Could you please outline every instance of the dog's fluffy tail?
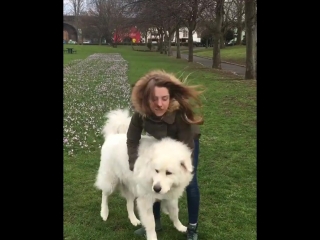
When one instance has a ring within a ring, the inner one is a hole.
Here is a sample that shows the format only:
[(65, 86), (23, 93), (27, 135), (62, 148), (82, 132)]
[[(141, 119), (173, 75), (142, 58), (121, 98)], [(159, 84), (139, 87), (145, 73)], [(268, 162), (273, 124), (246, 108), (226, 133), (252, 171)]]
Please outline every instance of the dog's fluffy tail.
[(130, 123), (131, 117), (128, 109), (116, 109), (106, 113), (105, 118), (106, 116), (107, 120), (101, 132), (102, 132), (105, 139), (108, 135), (112, 134), (127, 133), (128, 128)]

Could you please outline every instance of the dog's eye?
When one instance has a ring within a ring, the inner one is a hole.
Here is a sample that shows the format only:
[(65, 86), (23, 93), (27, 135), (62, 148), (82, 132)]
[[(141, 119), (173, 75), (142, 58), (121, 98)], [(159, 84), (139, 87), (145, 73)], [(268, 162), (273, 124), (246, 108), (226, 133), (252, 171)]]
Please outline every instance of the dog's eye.
[(155, 170), (157, 174), (159, 172), (156, 168)]
[(168, 171), (166, 171), (166, 175), (171, 175), (172, 173)]

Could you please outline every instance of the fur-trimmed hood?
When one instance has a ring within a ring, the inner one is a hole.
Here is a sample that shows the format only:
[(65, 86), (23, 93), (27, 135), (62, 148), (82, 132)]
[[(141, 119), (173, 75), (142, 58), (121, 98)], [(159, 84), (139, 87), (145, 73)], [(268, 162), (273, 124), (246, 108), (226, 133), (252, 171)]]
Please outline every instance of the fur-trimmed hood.
[[(172, 82), (173, 82), (178, 85), (182, 84), (180, 80), (175, 77), (174, 75), (161, 70), (155, 70), (148, 73), (139, 79), (135, 84), (132, 90), (131, 101), (134, 108), (136, 112), (140, 113), (143, 116), (147, 115), (146, 114), (143, 110), (142, 106), (142, 102), (147, 100), (143, 98), (142, 93), (142, 89), (145, 89), (149, 81), (154, 78), (165, 78)], [(181, 107), (180, 106), (179, 102), (172, 98), (170, 101), (169, 105), (168, 110), (169, 113), (179, 109)]]

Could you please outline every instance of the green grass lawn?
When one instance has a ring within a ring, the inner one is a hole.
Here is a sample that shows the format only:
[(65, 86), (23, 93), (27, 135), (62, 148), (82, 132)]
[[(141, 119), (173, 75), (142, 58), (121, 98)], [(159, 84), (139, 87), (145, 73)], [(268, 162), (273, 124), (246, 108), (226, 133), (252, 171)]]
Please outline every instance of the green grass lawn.
[[(205, 122), (201, 129), (202, 134), (201, 139), (198, 175), (201, 197), (199, 223), (199, 240), (253, 240), (257, 239), (256, 224), (256, 186), (256, 80), (242, 80), (231, 74), (203, 67), (198, 64), (153, 52), (134, 51), (129, 47), (119, 46), (115, 48), (108, 46), (74, 45), (77, 54), (64, 54), (64, 200), (64, 238), (69, 240), (142, 239), (133, 235), (133, 231), (138, 228), (131, 225), (127, 216), (125, 200), (117, 194), (112, 195), (109, 201), (110, 212), (108, 220), (104, 222), (100, 216), (101, 192), (93, 187), (100, 160), (100, 148), (103, 142), (100, 130), (105, 120), (103, 115), (110, 109), (121, 107), (129, 107), (131, 85), (150, 69), (161, 69), (188, 77), (189, 84), (203, 84), (206, 88), (203, 111)], [(162, 214), (163, 231), (157, 235), (159, 240), (186, 239), (186, 235), (177, 231), (173, 226), (167, 215)], [(180, 220), (187, 225), (187, 214), (186, 195), (180, 199)]]
[[(238, 64), (242, 65), (246, 65), (246, 46), (244, 45), (237, 45), (233, 46), (227, 46), (223, 49), (220, 50), (221, 56), (221, 61), (224, 61)], [(207, 57), (211, 59), (212, 59), (213, 55), (213, 47), (204, 48), (202, 47), (197, 47), (199, 48), (194, 48), (194, 56)], [(184, 50), (184, 52), (188, 52), (188, 50)]]

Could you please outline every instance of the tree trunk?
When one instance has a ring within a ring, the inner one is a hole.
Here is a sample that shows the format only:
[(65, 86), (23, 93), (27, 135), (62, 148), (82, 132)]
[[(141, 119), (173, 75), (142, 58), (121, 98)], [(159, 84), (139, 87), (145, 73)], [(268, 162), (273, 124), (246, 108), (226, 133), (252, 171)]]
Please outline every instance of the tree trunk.
[(173, 37), (173, 32), (171, 31), (170, 30), (169, 35), (168, 50), (168, 56), (172, 56), (172, 51), (171, 44)]
[(165, 36), (165, 39), (163, 47), (164, 49), (163, 48), (164, 54), (166, 54), (167, 56), (168, 50), (168, 44), (169, 42), (168, 37)]
[(245, 13), (246, 35), (246, 64), (245, 79), (256, 79), (256, 5), (255, 0), (248, 0), (246, 1), (245, 2)]
[(176, 57), (177, 59), (181, 59), (180, 45), (179, 30), (179, 26), (177, 26), (176, 29), (176, 51), (177, 55)]
[(163, 54), (163, 34), (161, 31), (160, 35), (159, 44), (159, 50), (160, 54)]
[(220, 49), (224, 49), (225, 47), (225, 40), (223, 34), (221, 34), (220, 39)]
[(224, 0), (217, 0), (216, 13), (216, 20), (215, 24), (214, 33), (213, 40), (214, 38), (213, 47), (213, 61), (212, 68), (219, 69), (221, 69), (221, 59), (220, 50), (221, 34), (221, 30), (223, 14), (223, 8)]
[(145, 34), (145, 46), (147, 46), (147, 42), (148, 44), (147, 39), (148, 31), (146, 31)]
[(239, 1), (238, 10), (237, 23), (236, 27), (237, 25), (237, 39), (236, 43), (237, 45), (241, 45), (242, 37), (243, 25), (242, 21), (244, 13), (243, 14), (244, 3), (243, 1)]
[(167, 54), (167, 47), (168, 39), (166, 31), (164, 31), (163, 38), (164, 39), (163, 46), (163, 53), (166, 54)]
[(192, 28), (188, 28), (188, 47), (189, 51), (188, 58), (188, 62), (193, 62), (193, 41), (192, 30), (193, 32)]
[(241, 39), (242, 35), (242, 27), (240, 26), (238, 27), (237, 28), (237, 36), (236, 45), (241, 45), (241, 43), (242, 37)]
[(220, 47), (220, 41), (221, 41), (219, 37), (215, 37), (214, 39), (218, 39), (214, 41), (213, 46), (213, 61), (212, 68), (219, 69), (221, 69), (221, 64)]

